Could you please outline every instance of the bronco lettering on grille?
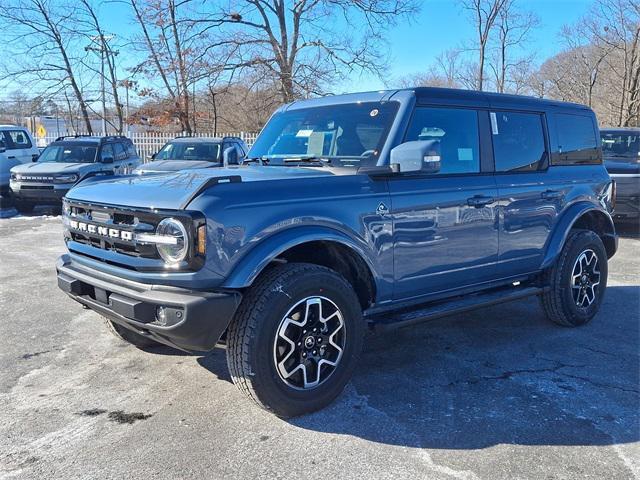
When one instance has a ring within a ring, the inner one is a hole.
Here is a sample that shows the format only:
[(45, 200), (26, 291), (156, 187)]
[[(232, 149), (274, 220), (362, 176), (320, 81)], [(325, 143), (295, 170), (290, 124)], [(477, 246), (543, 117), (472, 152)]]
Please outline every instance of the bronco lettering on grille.
[(69, 225), (73, 230), (110, 238), (115, 239), (120, 239), (126, 241), (133, 241), (133, 232), (124, 230), (117, 229), (99, 225), (84, 222), (73, 220), (69, 220)]

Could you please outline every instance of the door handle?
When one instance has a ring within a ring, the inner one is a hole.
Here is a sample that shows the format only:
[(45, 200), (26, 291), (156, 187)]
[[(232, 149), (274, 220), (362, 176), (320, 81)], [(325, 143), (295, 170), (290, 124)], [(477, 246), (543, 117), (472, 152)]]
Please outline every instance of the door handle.
[(13, 156), (9, 156), (6, 158), (10, 159), (14, 159), (17, 157)]
[(542, 191), (541, 196), (542, 198), (548, 200), (552, 200), (561, 198), (563, 196), (563, 192), (558, 190), (547, 190), (543, 192)]
[(467, 199), (467, 204), (470, 206), (477, 208), (481, 208), (489, 204), (494, 202), (496, 200), (492, 197), (490, 197), (481, 195), (477, 195), (475, 196)]

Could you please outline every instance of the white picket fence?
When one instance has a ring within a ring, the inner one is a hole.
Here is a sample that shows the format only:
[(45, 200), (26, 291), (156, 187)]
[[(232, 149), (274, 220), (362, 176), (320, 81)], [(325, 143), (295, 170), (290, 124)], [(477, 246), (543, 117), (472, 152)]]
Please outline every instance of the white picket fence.
[[(163, 145), (181, 134), (161, 132), (131, 132), (128, 136), (133, 142), (141, 158), (145, 161), (149, 161), (154, 153), (158, 152)], [(236, 132), (234, 133), (219, 133), (214, 136), (218, 138), (228, 136), (239, 137), (245, 141), (250, 148), (253, 144), (258, 134), (255, 132)], [(48, 132), (44, 138), (38, 139), (38, 145), (42, 147), (47, 145), (52, 142), (57, 138), (57, 134)], [(194, 136), (210, 138), (214, 137), (213, 133), (207, 133), (199, 132)], [(74, 135), (70, 133), (67, 135)]]

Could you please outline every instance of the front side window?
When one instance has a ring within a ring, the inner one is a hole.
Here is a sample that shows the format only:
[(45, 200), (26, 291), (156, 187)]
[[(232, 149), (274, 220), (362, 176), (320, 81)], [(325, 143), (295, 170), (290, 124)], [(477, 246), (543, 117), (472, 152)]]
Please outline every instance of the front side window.
[(476, 173), (480, 171), (478, 116), (478, 112), (473, 110), (450, 108), (424, 108), (420, 107), (415, 110), (405, 141), (426, 141), (431, 143), (431, 150), (428, 155), (440, 158), (440, 174)]
[(103, 161), (108, 158), (115, 160), (114, 153), (113, 149), (111, 144), (106, 144), (102, 146), (101, 155), (101, 161)]
[(97, 148), (95, 146), (81, 145), (49, 145), (38, 158), (38, 163), (47, 162), (70, 163), (91, 163), (95, 162)]
[(591, 116), (564, 114), (556, 114), (555, 118), (558, 137), (558, 155), (554, 160), (554, 164), (559, 165), (569, 165), (601, 163), (597, 153), (597, 140), (596, 133)]
[(490, 112), (493, 145), (496, 171), (501, 172), (517, 172), (536, 171), (545, 166), (547, 158), (542, 115), (533, 113), (503, 112)]
[(154, 160), (184, 160), (205, 161), (218, 162), (219, 158), (220, 144), (211, 142), (176, 142), (166, 144), (156, 155)]
[(10, 130), (4, 132), (7, 137), (5, 141), (6, 148), (10, 150), (15, 149), (27, 149), (32, 147), (32, 144), (28, 136), (24, 130)]
[(297, 109), (276, 113), (267, 124), (249, 152), (249, 157), (266, 159), (272, 164), (283, 164), (286, 159), (320, 158), (329, 160), (342, 166), (370, 166), (375, 165), (394, 119), (398, 108), (397, 102), (359, 102), (361, 103), (343, 104)]
[(640, 161), (640, 133), (630, 132), (601, 132), (603, 156), (608, 158), (612, 158), (618, 161), (628, 162), (633, 161), (635, 162)]

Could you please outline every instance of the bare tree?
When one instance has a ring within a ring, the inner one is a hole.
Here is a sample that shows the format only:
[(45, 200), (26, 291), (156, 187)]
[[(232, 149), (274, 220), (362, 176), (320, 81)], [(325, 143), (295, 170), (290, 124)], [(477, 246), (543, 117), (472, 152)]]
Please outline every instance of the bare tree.
[(522, 51), (532, 30), (539, 25), (539, 20), (532, 12), (524, 12), (517, 9), (516, 0), (506, 0), (499, 10), (495, 28), (496, 32), (495, 39), (495, 53), (490, 61), (489, 66), (493, 73), (496, 91), (502, 93), (510, 90), (508, 83), (512, 83), (512, 91), (522, 88), (520, 74), (528, 69), (533, 62), (533, 55), (515, 55), (518, 50)]
[[(171, 99), (182, 130), (188, 133), (192, 133), (192, 120), (190, 116), (190, 97), (189, 88), (196, 82), (204, 77), (201, 51), (209, 49), (203, 46), (210, 43), (207, 37), (202, 15), (196, 11), (192, 0), (145, 0), (129, 0), (137, 23), (141, 31), (141, 40), (137, 43), (139, 51), (145, 53), (145, 59), (135, 68), (145, 74), (151, 81), (159, 77), (160, 83), (155, 86)], [(153, 87), (142, 92), (153, 95), (159, 95)]]
[[(43, 0), (6, 0), (0, 11), (0, 22), (5, 24), (1, 29), (5, 47), (4, 55), (13, 58), (13, 62), (6, 62), (0, 75), (0, 81), (10, 78), (14, 81), (19, 80), (42, 92), (43, 96), (52, 97), (69, 87), (80, 108), (86, 130), (91, 133), (92, 129), (82, 87), (79, 81), (77, 69), (80, 62), (74, 44), (82, 34), (74, 29), (77, 20), (77, 13), (73, 7), (59, 1)], [(10, 55), (8, 49), (17, 48), (21, 54)]]
[(354, 71), (363, 71), (380, 75), (385, 66), (382, 33), (395, 23), (397, 19), (405, 17), (416, 9), (414, 0), (360, 0), (356, 2), (348, 0), (240, 0), (233, 3), (233, 7), (220, 6), (213, 16), (204, 20), (208, 29), (219, 29), (219, 33), (210, 48), (230, 52), (232, 61), (222, 67), (229, 72), (250, 71), (278, 84), (282, 101), (289, 102), (301, 96), (324, 93), (327, 85), (332, 81)]
[(504, 8), (508, 0), (460, 0), (463, 8), (471, 13), (476, 33), (476, 38), (472, 49), (478, 52), (475, 76), (475, 85), (476, 89), (482, 91), (485, 86), (485, 67), (492, 32), (501, 12)]

